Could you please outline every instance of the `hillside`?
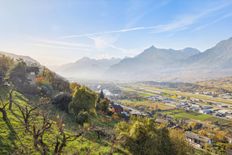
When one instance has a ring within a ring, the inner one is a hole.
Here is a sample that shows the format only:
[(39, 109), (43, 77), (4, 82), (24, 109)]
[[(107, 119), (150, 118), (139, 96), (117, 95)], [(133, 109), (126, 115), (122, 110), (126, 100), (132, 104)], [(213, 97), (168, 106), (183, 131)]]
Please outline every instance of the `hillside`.
[[(47, 114), (46, 117), (52, 119), (47, 121), (52, 124), (50, 128), (46, 129), (47, 130), (43, 137), (43, 143), (48, 147), (47, 154), (51, 154), (55, 151), (56, 138), (60, 143), (64, 140), (62, 139), (63, 134), (58, 132), (60, 131), (58, 124), (61, 120), (57, 118), (57, 115), (63, 116), (62, 117), (65, 122), (65, 136), (72, 136), (66, 143), (67, 146), (62, 150), (62, 154), (78, 153), (79, 154), (87, 154), (88, 152), (91, 154), (105, 153), (110, 152), (110, 148), (111, 148), (109, 144), (105, 144), (97, 139), (95, 132), (86, 132), (80, 136), (79, 135), (84, 131), (76, 123), (72, 123), (70, 117), (65, 115), (60, 111), (51, 106), (46, 106), (50, 109), (45, 110), (36, 103), (32, 104), (32, 103), (28, 104), (31, 100), (30, 101), (21, 94), (15, 91), (13, 97), (15, 102), (12, 109), (13, 110), (9, 110), (7, 105), (6, 111), (8, 119), (7, 121), (3, 120), (2, 115), (0, 118), (0, 125), (1, 129), (0, 136), (0, 154), (40, 154), (40, 149), (34, 149), (33, 137), (33, 133), (30, 131), (25, 131), (25, 127), (22, 122), (24, 118), (19, 108), (19, 107), (23, 108), (26, 107), (30, 110), (36, 107), (38, 108), (31, 112), (31, 116), (30, 120), (31, 126), (35, 126), (37, 130), (42, 129), (43, 115)], [(0, 88), (1, 96), (7, 96), (6, 89)], [(76, 126), (75, 130), (69, 127), (71, 126)], [(105, 119), (102, 116), (101, 119)]]
[[(67, 106), (69, 104), (62, 99), (54, 103), (54, 98), (60, 94), (68, 94), (75, 90), (79, 85), (74, 83), (75, 87), (69, 88), (69, 83), (64, 79), (48, 69), (42, 66), (36, 67), (26, 63), (21, 60), (13, 60), (12, 58), (4, 56), (0, 56), (0, 69), (1, 73), (0, 90), (0, 125), (1, 129), (0, 136), (0, 154), (64, 154), (97, 154), (110, 152), (111, 148), (110, 141), (108, 137), (108, 130), (111, 131), (117, 121), (112, 120), (101, 114), (88, 116), (88, 120), (92, 122), (93, 125), (86, 122), (85, 127), (76, 122), (76, 118), (71, 114), (64, 111), (62, 109), (57, 103)], [(115, 152), (123, 152), (119, 147), (115, 146)], [(90, 95), (96, 94), (85, 87)], [(101, 134), (101, 139), (99, 139), (99, 134)], [(103, 131), (99, 133), (100, 128)], [(82, 122), (87, 120), (83, 119)]]
[(25, 62), (30, 65), (34, 64), (32, 65), (38, 65), (39, 67), (40, 63), (39, 62), (32, 58), (28, 56), (18, 55), (11, 53), (0, 51), (0, 55), (4, 55), (12, 58), (15, 60), (19, 59), (23, 59), (24, 61)]
[(225, 91), (232, 92), (232, 77), (228, 77), (224, 78), (221, 78), (213, 80), (203, 81), (198, 82), (196, 83), (202, 86), (209, 87), (213, 88), (224, 89)]
[(191, 57), (186, 60), (191, 66), (192, 67), (205, 67), (218, 69), (224, 69), (231, 68), (232, 64), (232, 38), (227, 39), (229, 40), (224, 40), (218, 43), (213, 47), (209, 49), (204, 52), (197, 55), (195, 55)]

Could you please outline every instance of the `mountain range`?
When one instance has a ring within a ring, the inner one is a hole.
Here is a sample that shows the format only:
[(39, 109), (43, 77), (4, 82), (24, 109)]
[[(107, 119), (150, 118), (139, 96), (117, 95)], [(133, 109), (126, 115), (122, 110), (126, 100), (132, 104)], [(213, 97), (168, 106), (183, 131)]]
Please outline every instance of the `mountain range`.
[(213, 47), (203, 52), (201, 52), (196, 49), (191, 48), (187, 48), (182, 50), (164, 49), (158, 49), (153, 46), (145, 50), (140, 54), (132, 58), (122, 60), (121, 62), (117, 64), (110, 67), (106, 74), (109, 76), (109, 79), (116, 77), (120, 79), (140, 81), (141, 80), (169, 81), (196, 81), (210, 79), (232, 75), (232, 38), (221, 41)]
[[(75, 62), (55, 67), (53, 70), (59, 74), (69, 79), (82, 80), (87, 80), (128, 81), (172, 81), (176, 82), (180, 81), (183, 82), (200, 81), (219, 78), (228, 76), (232, 76), (232, 38), (229, 38), (218, 43), (213, 47), (203, 52), (200, 51), (194, 48), (186, 48), (181, 50), (167, 49), (163, 49), (152, 46), (145, 50), (141, 53), (133, 57), (129, 57), (122, 59), (113, 58), (109, 59), (93, 59), (85, 57)], [(28, 64), (35, 64), (40, 65), (39, 62), (27, 56), (18, 55), (10, 53), (2, 52), (0, 50), (0, 55), (4, 55), (12, 57), (14, 59), (22, 59)]]
[(220, 42), (213, 47), (203, 52), (201, 52), (194, 48), (186, 48), (181, 50), (167, 49), (163, 49), (152, 46), (144, 51), (138, 55), (133, 57), (121, 59), (101, 59), (99, 60), (87, 58), (83, 58), (74, 63), (63, 65), (57, 68), (55, 71), (64, 76), (79, 79), (106, 80), (133, 81), (153, 80), (156, 81), (196, 81), (217, 78), (232, 75), (232, 38), (228, 39)]

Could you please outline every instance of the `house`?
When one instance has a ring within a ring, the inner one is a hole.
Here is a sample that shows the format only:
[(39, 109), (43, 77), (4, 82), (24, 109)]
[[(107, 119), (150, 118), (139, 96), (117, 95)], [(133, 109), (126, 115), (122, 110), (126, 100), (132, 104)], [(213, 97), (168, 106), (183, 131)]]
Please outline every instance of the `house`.
[(169, 122), (170, 121), (160, 118), (158, 118), (154, 121), (158, 124), (168, 124)]
[(139, 116), (148, 116), (148, 114), (141, 112), (137, 110), (132, 110), (131, 112), (130, 110), (130, 115)]
[(212, 114), (214, 112), (212, 110), (208, 109), (203, 109), (199, 111), (200, 113), (205, 114)]
[(37, 67), (27, 67), (26, 72), (28, 73), (27, 78), (29, 80), (30, 84), (33, 84), (31, 85), (35, 84), (36, 78), (36, 74), (37, 76), (39, 72), (39, 68)]
[(212, 109), (212, 106), (203, 106), (202, 109)]
[(225, 117), (226, 115), (225, 114), (220, 112), (216, 112), (215, 116), (220, 117)]
[(123, 111), (123, 107), (121, 105), (114, 103), (112, 103), (109, 108), (109, 111), (113, 112), (111, 113), (116, 113), (121, 114)]
[(200, 148), (204, 147), (205, 144), (209, 144), (210, 146), (212, 144), (212, 140), (210, 138), (196, 134), (192, 132), (187, 131), (185, 134), (186, 138), (190, 143), (190, 144), (195, 145), (195, 146)]
[(170, 128), (173, 129), (183, 130), (183, 128), (179, 125), (175, 125)]
[(39, 67), (27, 67), (26, 70), (27, 73), (33, 73), (37, 75), (40, 71)]
[(121, 116), (125, 121), (129, 121), (129, 117), (130, 117), (129, 113), (125, 111), (123, 111), (122, 113), (121, 111)]

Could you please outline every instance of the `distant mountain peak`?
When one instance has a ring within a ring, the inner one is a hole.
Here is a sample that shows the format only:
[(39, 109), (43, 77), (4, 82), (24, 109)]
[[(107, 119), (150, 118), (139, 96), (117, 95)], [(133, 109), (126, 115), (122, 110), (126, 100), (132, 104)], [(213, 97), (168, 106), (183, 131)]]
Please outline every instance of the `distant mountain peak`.
[(156, 48), (153, 44), (152, 46), (147, 49), (156, 49)]
[(218, 43), (217, 43), (215, 47), (220, 47), (218, 46), (222, 47), (220, 46), (226, 46), (230, 45), (231, 47), (232, 43), (232, 36), (231, 38), (224, 40), (223, 40)]
[(77, 62), (83, 62), (91, 60), (89, 57), (82, 57), (82, 58), (76, 61)]
[(181, 50), (181, 52), (183, 52), (189, 55), (190, 56), (192, 56), (200, 53), (202, 52), (198, 50), (198, 49), (190, 47), (187, 47)]
[(196, 48), (188, 47), (185, 48), (181, 50), (195, 50), (200, 51)]

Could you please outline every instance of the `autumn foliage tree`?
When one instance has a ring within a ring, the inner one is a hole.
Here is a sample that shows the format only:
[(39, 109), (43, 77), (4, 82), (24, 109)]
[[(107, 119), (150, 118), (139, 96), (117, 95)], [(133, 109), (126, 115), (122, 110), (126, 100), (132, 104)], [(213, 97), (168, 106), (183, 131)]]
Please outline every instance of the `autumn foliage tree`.
[(75, 115), (76, 115), (81, 111), (86, 111), (91, 113), (95, 113), (95, 106), (97, 97), (95, 93), (86, 87), (83, 86), (81, 87), (75, 91), (72, 101), (69, 106), (69, 111)]
[(82, 86), (80, 85), (79, 84), (75, 82), (71, 82), (69, 86), (72, 94), (74, 94), (76, 90), (80, 88)]
[[(120, 145), (128, 150), (131, 154), (142, 155), (170, 155), (168, 154), (185, 155), (190, 154), (187, 146), (185, 140), (181, 137), (174, 137), (172, 133), (170, 137), (170, 135), (169, 131), (165, 127), (163, 128), (157, 128), (153, 119), (146, 118), (142, 118), (136, 117), (138, 118), (132, 118), (130, 122), (129, 123), (125, 122), (120, 122), (116, 127), (116, 136), (117, 140)], [(174, 135), (177, 136), (179, 135)]]
[(107, 113), (108, 112), (108, 108), (110, 103), (110, 100), (106, 98), (102, 99), (97, 103), (96, 109), (104, 113)]
[(39, 76), (42, 77), (42, 80), (47, 82), (47, 84), (50, 84), (53, 88), (55, 90), (64, 92), (68, 92), (70, 91), (69, 86), (69, 82), (63, 78), (59, 76), (53, 72), (48, 69), (49, 68), (44, 67), (43, 70), (42, 74)]
[(130, 153), (140, 155), (163, 155), (172, 154), (172, 147), (170, 139), (168, 135), (169, 134), (167, 129), (163, 128), (159, 129), (155, 127), (155, 122), (151, 119), (150, 119), (133, 118), (129, 123), (123, 122), (119, 123), (116, 128), (117, 140), (119, 141), (120, 145), (124, 147), (130, 151)]
[(173, 147), (173, 154), (178, 155), (193, 154), (194, 154), (194, 150), (193, 149), (190, 145), (185, 139), (185, 135), (184, 135), (183, 131), (172, 129), (174, 130), (170, 130), (170, 137)]

